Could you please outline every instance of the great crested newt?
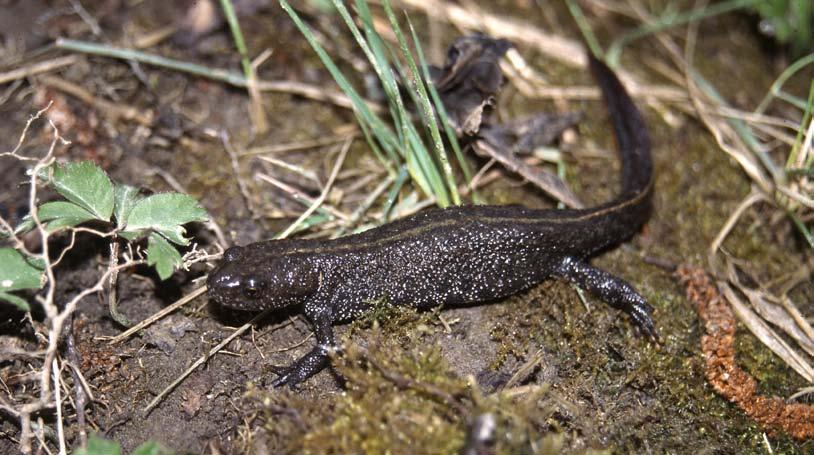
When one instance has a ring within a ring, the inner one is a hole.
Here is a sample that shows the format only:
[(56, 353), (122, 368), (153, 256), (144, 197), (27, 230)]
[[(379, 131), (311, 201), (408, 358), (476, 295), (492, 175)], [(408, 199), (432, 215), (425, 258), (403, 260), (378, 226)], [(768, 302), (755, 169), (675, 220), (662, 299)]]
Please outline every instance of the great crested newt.
[(541, 210), (515, 206), (463, 206), (429, 210), (356, 234), (330, 240), (270, 240), (229, 248), (206, 282), (210, 298), (231, 309), (255, 311), (300, 305), (316, 334), (316, 347), (290, 366), (281, 370), (272, 385), (296, 385), (320, 371), (329, 363), (329, 353), (337, 348), (332, 326), (337, 321), (354, 319), (368, 310), (376, 300), (423, 309), (497, 300), (522, 291), (550, 277), (558, 277), (587, 290), (611, 306), (627, 313), (643, 333), (656, 341), (657, 334), (652, 317), (653, 309), (629, 283), (587, 263), (586, 259), (633, 236), (650, 215), (653, 184), (650, 138), (641, 114), (615, 74), (605, 64), (589, 56), (589, 66), (604, 96), (615, 132), (621, 163), (621, 193), (612, 201), (587, 209)]

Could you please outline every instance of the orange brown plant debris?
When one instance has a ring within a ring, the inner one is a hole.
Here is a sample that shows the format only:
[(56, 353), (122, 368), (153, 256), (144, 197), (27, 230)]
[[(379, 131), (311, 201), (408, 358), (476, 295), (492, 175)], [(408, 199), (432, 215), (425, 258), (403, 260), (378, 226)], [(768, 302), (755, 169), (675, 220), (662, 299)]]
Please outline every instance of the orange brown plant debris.
[(730, 306), (719, 292), (709, 276), (703, 269), (683, 266), (676, 271), (678, 278), (685, 287), (688, 300), (692, 303), (703, 323), (706, 334), (702, 336), (701, 344), (705, 360), (705, 372), (707, 380), (719, 394), (735, 404), (756, 422), (769, 432), (780, 430), (798, 439), (808, 439), (814, 437), (814, 407), (806, 404), (790, 404), (778, 397), (769, 397), (757, 394), (757, 381), (736, 364), (734, 342), (736, 327), (736, 319)]

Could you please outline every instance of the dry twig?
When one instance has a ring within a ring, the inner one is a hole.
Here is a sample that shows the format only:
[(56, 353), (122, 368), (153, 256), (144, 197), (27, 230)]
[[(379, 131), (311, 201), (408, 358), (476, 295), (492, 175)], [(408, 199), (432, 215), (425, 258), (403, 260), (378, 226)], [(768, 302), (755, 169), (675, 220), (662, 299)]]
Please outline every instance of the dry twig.
[(72, 65), (78, 61), (78, 56), (65, 56), (49, 60), (34, 63), (27, 66), (8, 71), (0, 74), (0, 85), (16, 80), (43, 73), (49, 72), (62, 67)]
[(133, 107), (111, 102), (97, 97), (82, 87), (64, 79), (54, 76), (44, 75), (37, 79), (44, 84), (66, 93), (78, 99), (92, 107), (99, 110), (103, 114), (109, 117), (113, 122), (119, 119), (132, 120), (144, 126), (150, 126), (153, 122), (153, 116), (152, 112), (143, 112), (138, 109)]

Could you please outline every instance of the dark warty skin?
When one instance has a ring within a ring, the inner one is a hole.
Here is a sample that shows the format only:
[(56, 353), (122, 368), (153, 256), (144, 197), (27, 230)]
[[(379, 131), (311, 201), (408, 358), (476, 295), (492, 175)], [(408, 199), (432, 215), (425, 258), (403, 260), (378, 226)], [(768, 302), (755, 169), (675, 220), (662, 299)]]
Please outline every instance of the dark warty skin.
[(622, 190), (617, 199), (589, 209), (538, 210), (517, 206), (466, 206), (430, 210), (357, 234), (333, 240), (271, 240), (228, 249), (207, 282), (209, 296), (220, 304), (233, 309), (255, 311), (301, 305), (316, 334), (317, 344), (309, 353), (281, 372), (272, 385), (296, 385), (326, 367), (329, 355), (336, 345), (332, 329), (333, 322), (353, 319), (368, 310), (373, 302), (383, 299), (393, 305), (408, 305), (419, 309), (498, 300), (528, 288), (548, 278), (557, 277), (572, 282), (629, 315), (635, 324), (652, 340), (657, 337), (650, 306), (630, 284), (585, 262), (589, 257), (632, 236), (649, 217), (652, 174), (649, 136), (641, 115), (615, 75), (603, 63), (591, 58), (591, 68), (607, 103), (617, 139), (622, 167)]

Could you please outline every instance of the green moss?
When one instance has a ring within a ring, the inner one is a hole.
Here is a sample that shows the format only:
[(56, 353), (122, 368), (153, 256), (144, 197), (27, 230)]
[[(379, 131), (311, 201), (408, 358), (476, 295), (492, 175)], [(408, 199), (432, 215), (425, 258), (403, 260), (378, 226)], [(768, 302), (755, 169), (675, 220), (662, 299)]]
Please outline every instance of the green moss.
[[(492, 448), (496, 454), (532, 453), (547, 454), (562, 453), (567, 439), (555, 421), (560, 405), (567, 400), (559, 394), (552, 393), (547, 385), (534, 387), (525, 393), (515, 394), (510, 391), (486, 395), (476, 386), (455, 375), (436, 346), (406, 348), (375, 328), (363, 347), (352, 340), (347, 340), (344, 355), (334, 360), (336, 369), (345, 378), (346, 390), (342, 393), (325, 395), (316, 400), (305, 400), (295, 392), (268, 392), (250, 388), (247, 398), (253, 419), (263, 423), (244, 445), (245, 449), (292, 453), (457, 453), (465, 443), (469, 426), (476, 416), (491, 415), (496, 424)], [(584, 453), (606, 453), (588, 450)]]
[[(321, 412), (310, 412), (314, 407), (312, 402), (303, 402), (294, 394), (269, 394), (262, 398), (266, 406), (262, 411), (264, 439), (271, 441), (289, 440), (285, 445), (287, 452), (295, 453), (454, 453), (462, 446), (465, 433), (465, 417), (453, 411), (447, 402), (437, 396), (425, 392), (425, 387), (440, 390), (452, 397), (466, 395), (467, 386), (464, 381), (452, 375), (437, 348), (404, 350), (393, 339), (385, 340), (377, 335), (366, 349), (352, 342), (347, 343), (344, 356), (335, 360), (336, 369), (346, 380), (347, 390), (340, 394), (332, 395), (320, 403)], [(283, 425), (275, 415), (280, 407), (307, 410), (299, 413), (302, 426)], [(409, 379), (420, 386), (406, 388), (386, 377), (382, 372)]]
[[(465, 429), (464, 416), (454, 412), (449, 403), (426, 391), (437, 389), (447, 396), (456, 397), (466, 395), (466, 383), (453, 375), (436, 347), (404, 349), (392, 342), (380, 342), (376, 339), (367, 350), (355, 344), (348, 344), (346, 355), (337, 363), (337, 370), (347, 379), (347, 390), (339, 401), (332, 426), (312, 431), (304, 440), (304, 447), (316, 453), (383, 453), (389, 450), (393, 453), (452, 453), (462, 446)], [(385, 376), (383, 371), (401, 378), (407, 378), (417, 384), (412, 387), (400, 385)]]
[(789, 367), (777, 356), (748, 331), (749, 330), (738, 330), (735, 342), (736, 358), (740, 366), (758, 380), (758, 393), (771, 396), (789, 396), (797, 390), (808, 386), (805, 380)]

